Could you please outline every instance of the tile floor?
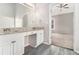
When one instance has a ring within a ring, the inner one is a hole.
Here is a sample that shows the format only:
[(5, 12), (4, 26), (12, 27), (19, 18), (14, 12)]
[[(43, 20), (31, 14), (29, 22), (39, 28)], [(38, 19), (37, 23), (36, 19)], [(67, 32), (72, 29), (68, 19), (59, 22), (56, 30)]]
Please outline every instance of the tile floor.
[(34, 48), (30, 46), (29, 46), (25, 48), (25, 52), (24, 55), (77, 55), (77, 53), (76, 53), (71, 49), (63, 48), (52, 45), (41, 44), (41, 45), (36, 48)]

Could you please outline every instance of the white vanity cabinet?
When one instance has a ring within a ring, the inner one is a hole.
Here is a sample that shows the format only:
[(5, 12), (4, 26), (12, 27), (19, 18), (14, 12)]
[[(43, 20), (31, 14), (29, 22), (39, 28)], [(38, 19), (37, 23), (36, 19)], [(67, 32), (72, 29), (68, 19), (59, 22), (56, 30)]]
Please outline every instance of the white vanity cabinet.
[(0, 54), (3, 55), (22, 55), (24, 52), (24, 39), (25, 33), (18, 33), (14, 34), (10, 34), (4, 35), (0, 35)]
[(33, 47), (37, 47), (41, 44), (43, 43), (44, 37), (44, 31), (42, 30), (35, 30), (33, 31), (23, 32), (19, 33), (5, 34), (1, 34), (0, 37), (0, 55), (20, 55), (24, 54), (24, 47), (28, 46), (29, 45)]
[(44, 38), (43, 34), (44, 36), (44, 31), (43, 30), (39, 30), (37, 31), (36, 32), (36, 33), (29, 36), (29, 41), (31, 46), (36, 47), (37, 47), (41, 44), (42, 44), (44, 39), (43, 36)]
[[(52, 12), (52, 16), (59, 15), (67, 13), (70, 13), (74, 11), (74, 4), (70, 3), (65, 6), (64, 6), (65, 4), (66, 3), (60, 3), (63, 4), (61, 5), (65, 7), (62, 7), (61, 8), (60, 4), (55, 4), (57, 5), (53, 6), (51, 12)], [(67, 7), (69, 8), (66, 8)]]
[[(27, 36), (24, 37), (26, 37), (25, 42), (25, 46), (29, 45), (33, 47), (37, 47), (41, 44), (43, 43), (44, 37), (44, 30), (36, 30), (38, 31), (33, 31), (27, 32)], [(29, 44), (26, 44), (27, 43)]]

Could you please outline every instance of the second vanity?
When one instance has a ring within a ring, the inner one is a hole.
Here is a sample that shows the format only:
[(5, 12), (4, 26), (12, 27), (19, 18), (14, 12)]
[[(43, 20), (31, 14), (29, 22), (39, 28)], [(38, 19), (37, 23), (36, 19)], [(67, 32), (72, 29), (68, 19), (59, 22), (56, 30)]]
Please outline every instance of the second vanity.
[(43, 36), (44, 38), (44, 33), (43, 28), (38, 28), (34, 29), (30, 28), (26, 29), (27, 28), (9, 28), (11, 29), (7, 28), (9, 29), (0, 29), (1, 30), (3, 31), (1, 32), (0, 33), (1, 33), (0, 36), (0, 55), (20, 55), (24, 54), (24, 47), (29, 46), (29, 45), (33, 47), (37, 47), (41, 44), (42, 44), (44, 39)]

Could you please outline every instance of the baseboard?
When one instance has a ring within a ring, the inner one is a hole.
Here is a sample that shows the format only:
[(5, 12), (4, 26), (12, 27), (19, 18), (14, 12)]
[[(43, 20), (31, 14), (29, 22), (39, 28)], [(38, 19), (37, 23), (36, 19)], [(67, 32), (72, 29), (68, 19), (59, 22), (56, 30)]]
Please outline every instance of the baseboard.
[(75, 50), (73, 51), (79, 55), (79, 51)]
[(52, 45), (46, 42), (42, 42), (47, 45)]
[(25, 47), (29, 46), (29, 44), (28, 44), (23, 47)]

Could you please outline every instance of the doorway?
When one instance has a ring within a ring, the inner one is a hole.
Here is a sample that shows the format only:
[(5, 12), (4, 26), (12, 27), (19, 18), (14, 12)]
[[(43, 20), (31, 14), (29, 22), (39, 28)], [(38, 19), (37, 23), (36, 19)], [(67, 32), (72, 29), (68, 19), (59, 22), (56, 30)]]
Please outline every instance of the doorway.
[(52, 29), (52, 26), (51, 29), (51, 38), (52, 44), (58, 46), (67, 48), (72, 49), (73, 49), (73, 13), (68, 13), (64, 14), (52, 16), (52, 19), (54, 19), (53, 22), (56, 22), (54, 23), (53, 24), (51, 19), (51, 27), (52, 25), (53, 25), (55, 29)]

